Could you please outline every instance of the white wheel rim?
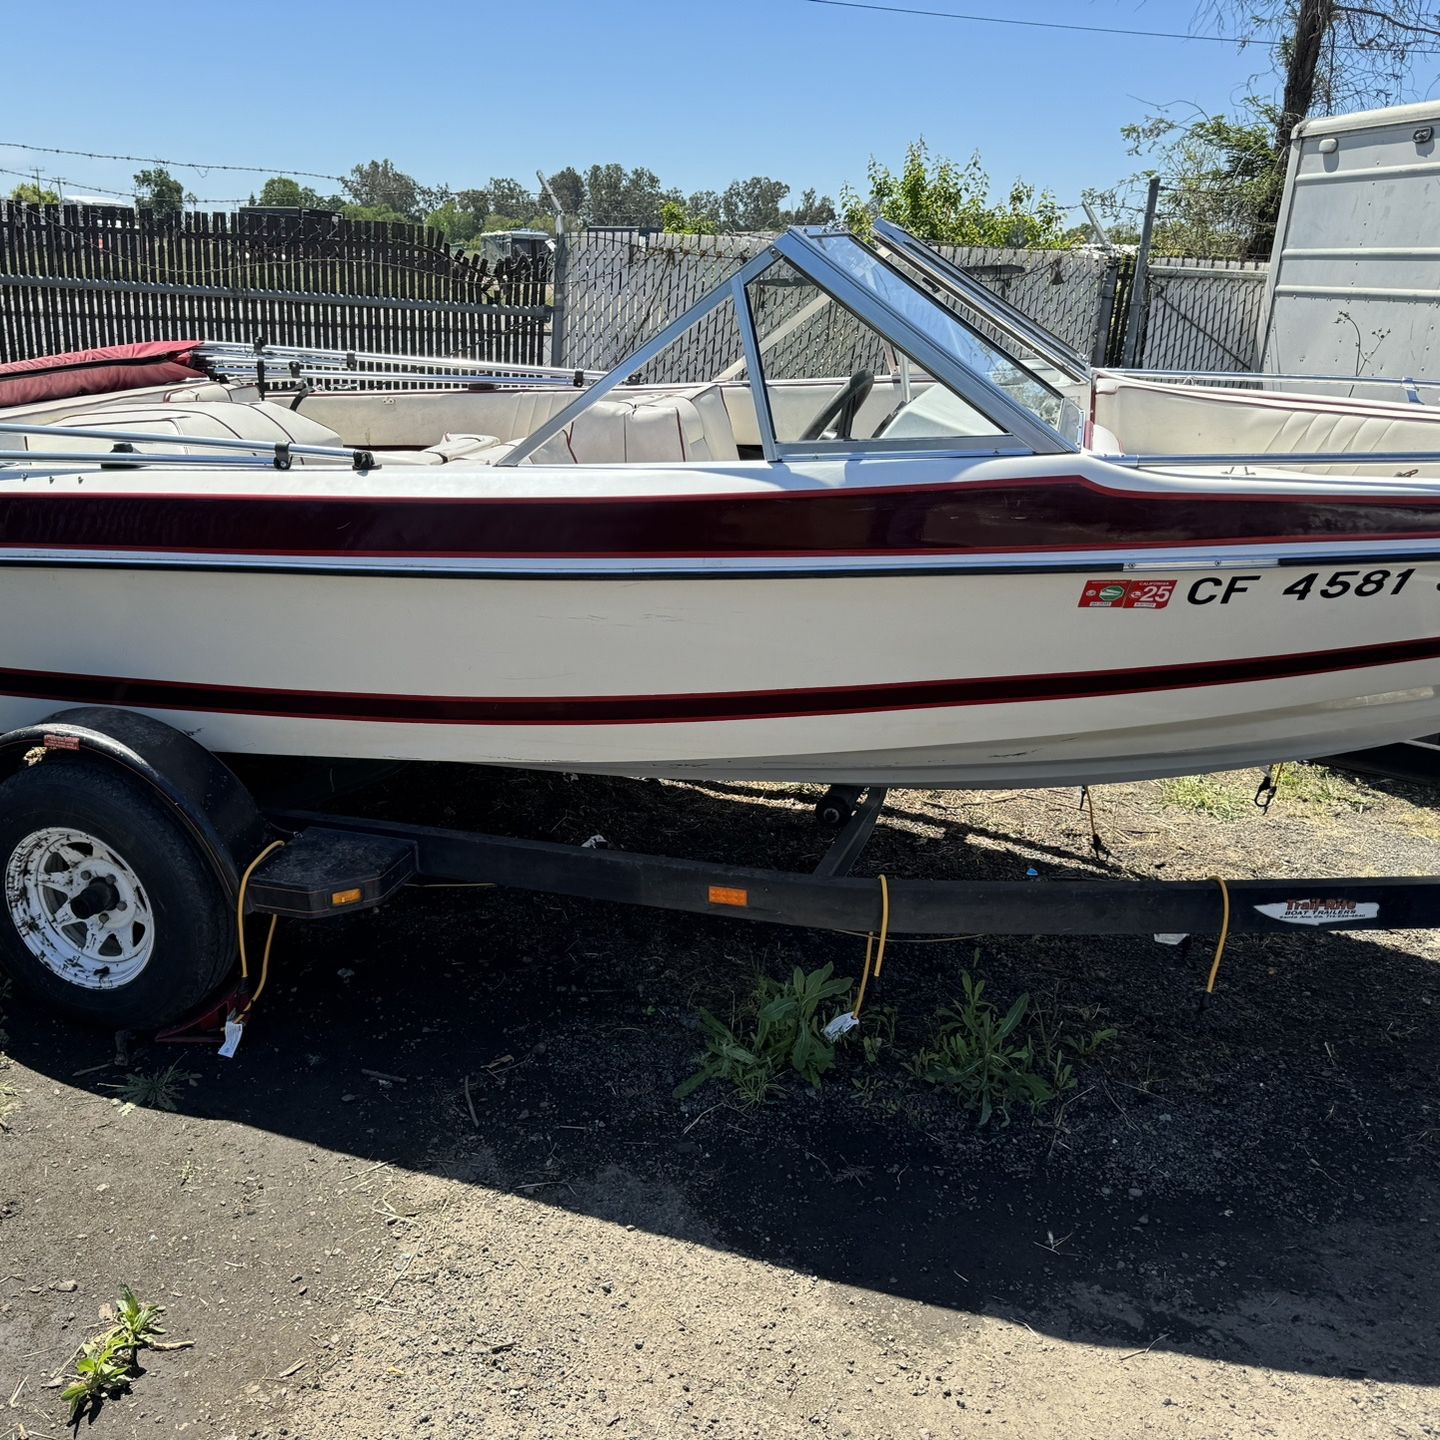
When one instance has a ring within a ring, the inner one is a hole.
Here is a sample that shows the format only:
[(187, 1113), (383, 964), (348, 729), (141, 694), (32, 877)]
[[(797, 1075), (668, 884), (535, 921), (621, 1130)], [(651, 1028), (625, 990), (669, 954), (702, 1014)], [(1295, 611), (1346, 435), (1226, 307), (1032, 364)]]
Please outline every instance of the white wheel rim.
[[(52, 827), (30, 833), (12, 850), (4, 874), (4, 898), (12, 921), (23, 943), (48, 970), (67, 982), (89, 990), (112, 990), (133, 982), (147, 966), (153, 950), (154, 924), (152, 903), (131, 866), (114, 850), (88, 833), (68, 828)], [(102, 895), (104, 908), (83, 918), (73, 913), (71, 904), (87, 895), (86, 910)]]

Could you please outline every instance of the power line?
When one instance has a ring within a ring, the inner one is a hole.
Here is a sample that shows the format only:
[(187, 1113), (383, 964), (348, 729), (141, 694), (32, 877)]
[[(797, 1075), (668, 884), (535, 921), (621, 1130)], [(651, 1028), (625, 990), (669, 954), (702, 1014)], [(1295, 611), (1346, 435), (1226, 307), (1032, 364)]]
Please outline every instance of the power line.
[[(1114, 36), (1209, 42), (1240, 46), (1260, 45), (1279, 49), (1285, 42), (1204, 32), (1184, 32), (1090, 25), (1016, 18), (898, 5), (871, 3), (867, 0), (805, 0), (805, 3), (881, 13), (947, 19), (965, 22)], [(1409, 47), (1410, 54), (1440, 54), (1440, 47)], [(1374, 47), (1340, 44), (1333, 48), (1349, 51), (1369, 51)]]
[(31, 152), (102, 160), (123, 161), (167, 167), (186, 168), (205, 173), (213, 170), (320, 179), (343, 183), (345, 177), (321, 173), (266, 166), (192, 162), (121, 154), (113, 154), (29, 145), (18, 142), (0, 141), (0, 147)]
[[(1033, 20), (894, 5), (867, 3), (863, 0), (806, 0), (806, 3), (861, 10), (949, 19), (969, 22), (1074, 32), (1134, 37), (1193, 40), (1231, 44), (1239, 43), (1235, 37), (1206, 33), (1177, 32)], [(1277, 42), (1256, 42), (1272, 44)]]

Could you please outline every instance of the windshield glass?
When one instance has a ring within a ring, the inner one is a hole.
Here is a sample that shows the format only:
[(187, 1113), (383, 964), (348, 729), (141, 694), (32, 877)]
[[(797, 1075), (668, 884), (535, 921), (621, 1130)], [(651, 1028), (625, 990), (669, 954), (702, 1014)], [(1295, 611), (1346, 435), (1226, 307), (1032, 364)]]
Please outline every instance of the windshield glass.
[(842, 272), (962, 364), (1006, 393), (1010, 399), (1070, 440), (1077, 441), (1084, 417), (1073, 401), (996, 344), (982, 336), (849, 233), (810, 235), (810, 239)]

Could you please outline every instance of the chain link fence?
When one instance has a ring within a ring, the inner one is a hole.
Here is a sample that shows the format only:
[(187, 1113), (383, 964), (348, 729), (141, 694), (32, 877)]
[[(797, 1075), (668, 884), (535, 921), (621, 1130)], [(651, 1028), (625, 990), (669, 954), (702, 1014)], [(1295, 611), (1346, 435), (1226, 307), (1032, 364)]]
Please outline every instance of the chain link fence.
[[(769, 234), (716, 236), (583, 234), (569, 237), (556, 306), (563, 332), (557, 352), (568, 367), (609, 370), (767, 246)], [(1149, 369), (1253, 370), (1267, 266), (1259, 262), (1166, 258), (1151, 263), (1137, 363)], [(1092, 250), (1042, 251), (972, 247), (938, 247), (945, 256), (970, 271), (981, 282), (1096, 364), (1117, 364), (1124, 347), (1133, 259)], [(644, 379), (677, 383), (704, 382), (740, 361), (738, 338), (727, 306), (721, 307), (656, 361)], [(801, 302), (766, 290), (763, 303), (776, 312), (766, 318), (773, 324)]]

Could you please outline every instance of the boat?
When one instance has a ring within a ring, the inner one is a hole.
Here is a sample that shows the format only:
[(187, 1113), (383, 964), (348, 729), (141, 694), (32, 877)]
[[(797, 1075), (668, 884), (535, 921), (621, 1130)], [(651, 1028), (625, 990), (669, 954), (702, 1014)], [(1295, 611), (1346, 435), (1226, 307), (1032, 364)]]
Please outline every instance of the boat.
[[(1273, 376), (1214, 377), (1098, 370), (900, 228), (879, 220), (865, 237), (836, 226), (791, 229), (608, 373), (187, 341), (142, 358), (136, 387), (77, 394), (71, 362), (62, 394), (36, 393), (0, 412), (0, 731), (32, 723), (69, 705), (117, 707), (157, 716), (219, 754), (431, 761), (661, 777), (957, 787), (1100, 783), (1239, 767), (1384, 745), (1440, 729), (1440, 408), (1346, 394), (1343, 377), (1287, 388)], [(695, 335), (728, 336), (732, 362), (701, 380), (673, 361)], [(157, 384), (148, 363), (183, 367)]]

